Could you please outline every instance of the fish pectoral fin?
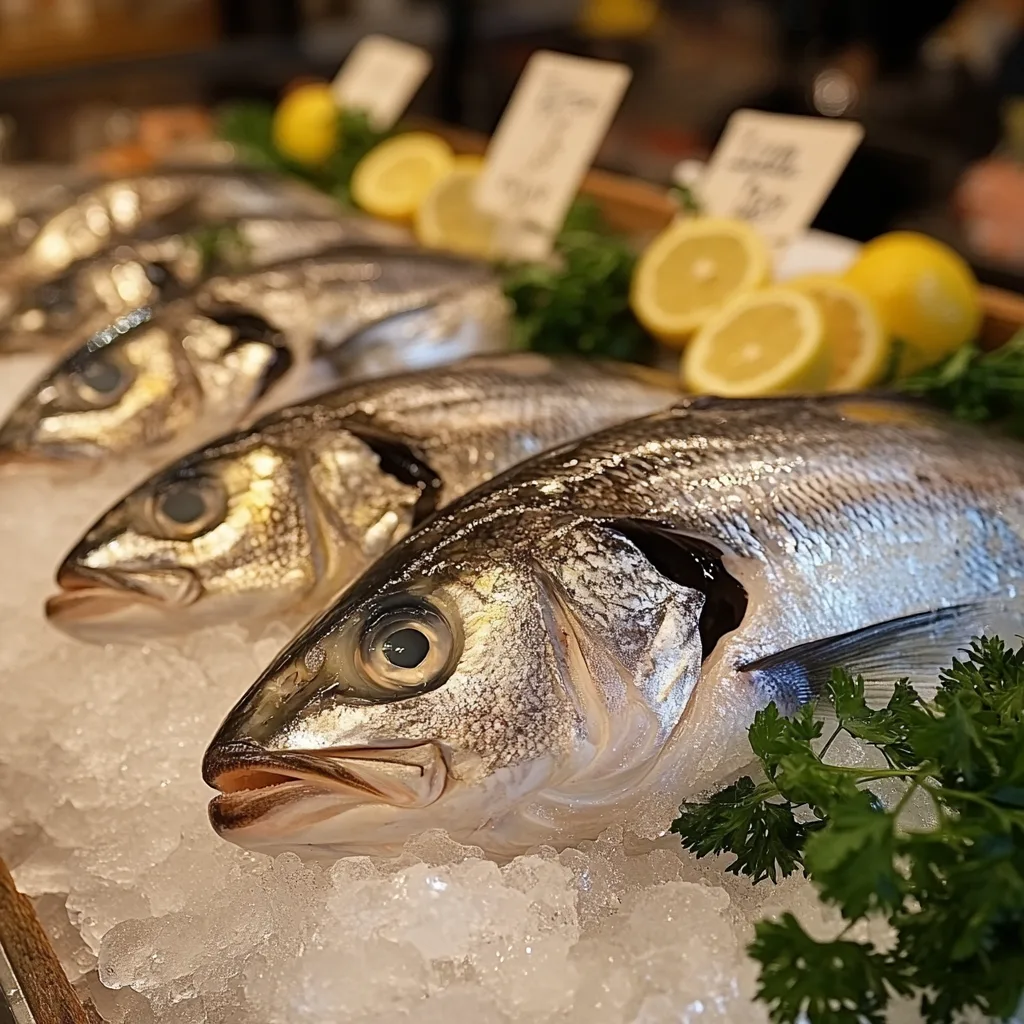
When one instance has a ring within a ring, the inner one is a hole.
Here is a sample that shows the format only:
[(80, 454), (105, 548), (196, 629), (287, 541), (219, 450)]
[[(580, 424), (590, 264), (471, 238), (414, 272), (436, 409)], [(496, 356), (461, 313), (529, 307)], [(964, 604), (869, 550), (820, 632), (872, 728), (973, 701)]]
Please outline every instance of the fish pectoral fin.
[(931, 699), (938, 687), (940, 671), (977, 635), (996, 633), (1004, 635), (1008, 627), (1015, 634), (1020, 628), (1023, 610), (1021, 598), (1001, 598), (939, 608), (873, 624), (847, 633), (821, 638), (738, 666), (738, 670), (750, 674), (758, 685), (780, 704), (799, 705), (820, 695), (835, 668), (843, 668), (864, 678), (868, 704), (884, 703), (890, 696), (896, 681), (907, 678), (925, 699)]

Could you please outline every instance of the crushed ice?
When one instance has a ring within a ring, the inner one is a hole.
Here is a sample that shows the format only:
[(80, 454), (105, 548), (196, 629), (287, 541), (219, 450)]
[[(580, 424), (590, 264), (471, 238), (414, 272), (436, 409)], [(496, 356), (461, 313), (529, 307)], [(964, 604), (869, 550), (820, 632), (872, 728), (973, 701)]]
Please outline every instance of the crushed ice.
[[(752, 1001), (757, 969), (743, 952), (757, 918), (791, 908), (815, 935), (835, 934), (838, 919), (800, 878), (754, 888), (722, 871), (722, 864), (693, 861), (671, 836), (653, 843), (613, 833), (560, 855), (543, 850), (500, 867), (437, 833), (419, 838), (394, 862), (355, 858), (329, 864), (248, 854), (218, 839), (208, 826), (199, 767), (203, 749), (227, 710), (287, 637), (281, 625), (251, 637), (242, 626), (205, 631), (173, 644), (101, 648), (72, 642), (47, 626), (40, 610), (58, 560), (94, 516), (145, 473), (144, 468), (121, 465), (69, 483), (36, 473), (0, 478), (0, 563), (4, 568), (0, 657), (0, 849), (22, 889), (31, 894), (71, 980), (104, 1020), (121, 1024), (381, 1024), (403, 1018), (425, 1024), (516, 1022), (579, 1024), (722, 1022), (758, 1024), (768, 1018)], [(0, 413), (32, 374), (12, 364), (0, 385)]]

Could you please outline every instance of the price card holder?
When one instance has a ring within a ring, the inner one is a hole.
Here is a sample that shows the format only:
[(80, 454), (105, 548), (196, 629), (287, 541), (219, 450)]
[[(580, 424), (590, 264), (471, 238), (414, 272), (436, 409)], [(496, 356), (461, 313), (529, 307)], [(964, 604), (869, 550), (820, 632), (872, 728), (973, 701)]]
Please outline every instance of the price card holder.
[(617, 111), (631, 77), (631, 70), (620, 64), (541, 51), (531, 57), (490, 144), (474, 197), (481, 209), (499, 219), (498, 245), (506, 254), (536, 260), (546, 255)]
[(431, 69), (432, 61), (428, 53), (418, 47), (383, 36), (374, 34), (364, 37), (354, 48), (334, 79), (331, 89), (336, 101), (340, 107), (365, 110), (374, 129), (385, 130), (392, 127), (405, 110)]
[(744, 219), (754, 225), (776, 246), (785, 245), (796, 235), (808, 228), (864, 136), (864, 129), (856, 122), (738, 110), (732, 117), (699, 182), (699, 199), (706, 214)]

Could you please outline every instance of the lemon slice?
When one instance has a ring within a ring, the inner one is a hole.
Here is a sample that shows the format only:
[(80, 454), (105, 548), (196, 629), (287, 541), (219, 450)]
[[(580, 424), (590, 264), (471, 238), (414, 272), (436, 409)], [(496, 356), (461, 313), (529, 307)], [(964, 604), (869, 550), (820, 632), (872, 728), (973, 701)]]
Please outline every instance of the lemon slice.
[(453, 169), (455, 157), (450, 145), (438, 136), (425, 132), (409, 132), (384, 141), (364, 156), (354, 170), (351, 182), (352, 196), (356, 203), (371, 215), (392, 219), (407, 220), (413, 216), (430, 190)]
[(746, 223), (737, 220), (714, 218), (677, 220), (654, 240), (641, 257), (633, 276), (631, 302), (635, 314), (648, 330), (667, 343), (678, 347), (733, 297), (764, 285), (769, 278), (771, 261), (767, 247), (758, 233)]
[(681, 372), (686, 385), (691, 391), (729, 397), (748, 397), (823, 390), (829, 374), (824, 319), (816, 303), (802, 292), (785, 288), (770, 288), (737, 296), (703, 326), (687, 347), (682, 358)]
[(437, 182), (424, 199), (417, 212), (415, 220), (415, 232), (420, 243), (428, 247), (443, 249), (482, 258), (489, 258), (495, 256), (498, 227), (496, 219), (476, 207), (473, 198), (474, 188), (483, 166), (483, 159), (475, 156), (460, 156), (455, 158), (453, 169), (448, 175)]
[(787, 287), (794, 288), (810, 296), (818, 305), (824, 321), (825, 341), (830, 357), (830, 369), (826, 390), (836, 392), (846, 392), (862, 390), (876, 384), (882, 377), (888, 365), (891, 349), (889, 337), (882, 327), (872, 302), (860, 292), (836, 277), (822, 274), (804, 276), (787, 282)]

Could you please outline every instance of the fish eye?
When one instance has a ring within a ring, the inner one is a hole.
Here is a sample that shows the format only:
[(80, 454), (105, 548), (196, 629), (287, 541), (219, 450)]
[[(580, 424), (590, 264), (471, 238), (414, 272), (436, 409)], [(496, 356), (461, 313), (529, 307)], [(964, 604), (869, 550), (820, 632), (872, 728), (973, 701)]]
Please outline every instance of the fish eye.
[(444, 616), (425, 601), (386, 610), (370, 621), (364, 629), (359, 646), (359, 664), (368, 681), (384, 691), (397, 692), (413, 690), (421, 692), (439, 685), (451, 671), (455, 646), (453, 631)]
[(226, 494), (217, 482), (207, 477), (175, 481), (158, 489), (152, 498), (152, 517), (159, 533), (172, 540), (190, 540), (208, 531), (223, 520), (227, 507)]
[(112, 404), (125, 393), (132, 381), (132, 375), (129, 369), (123, 367), (109, 358), (94, 356), (75, 367), (71, 375), (71, 381), (78, 399), (90, 408), (105, 408)]

